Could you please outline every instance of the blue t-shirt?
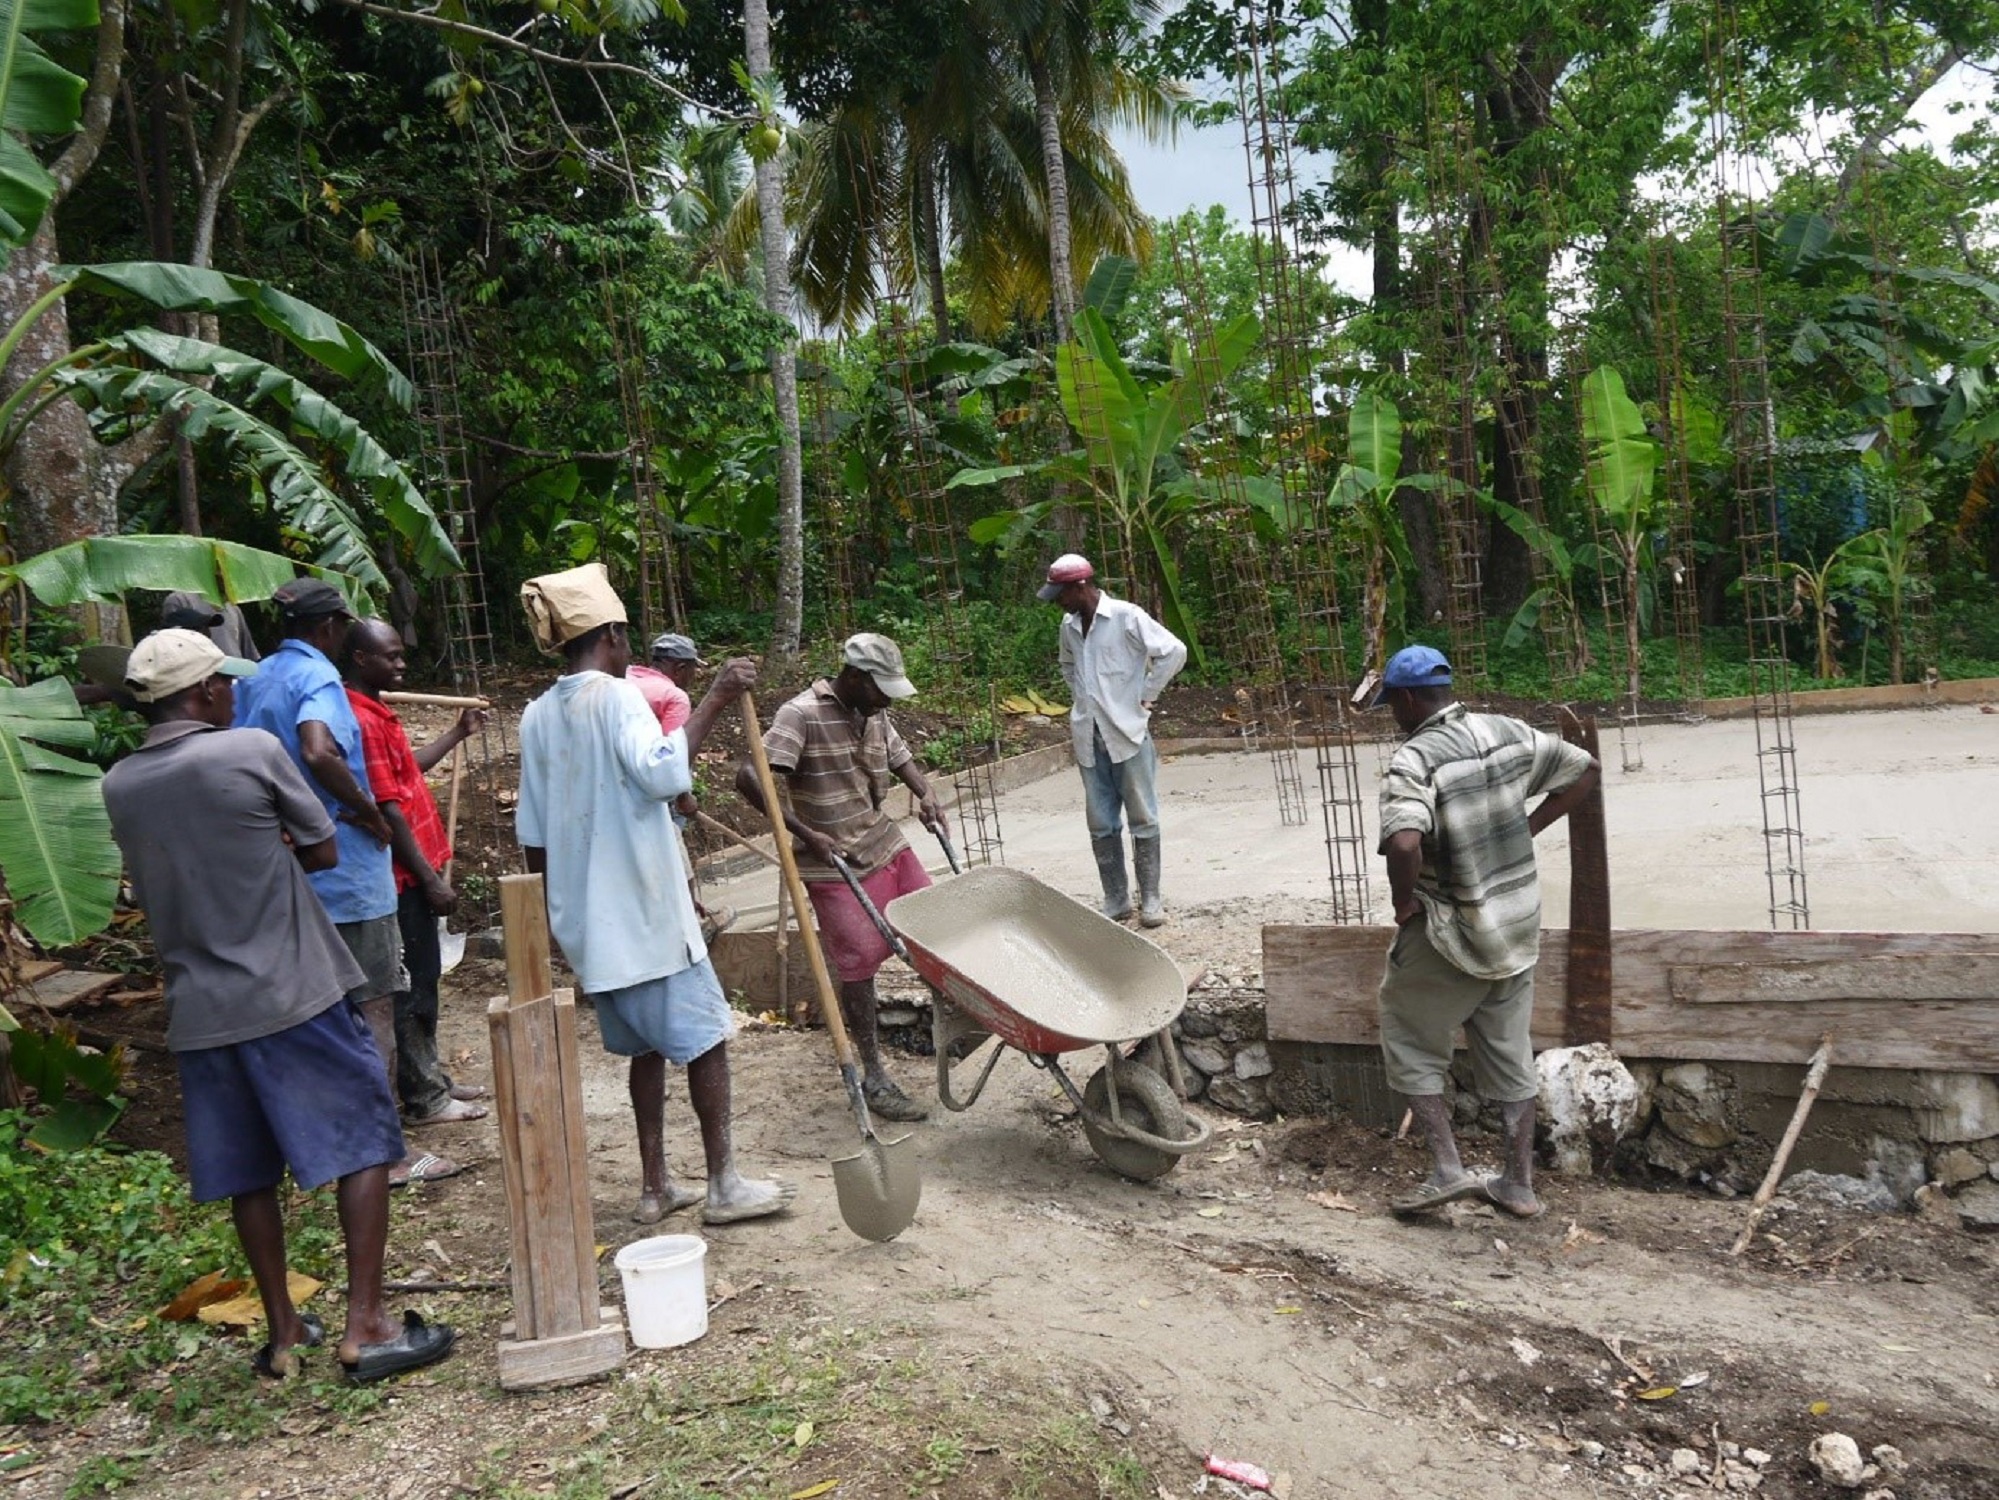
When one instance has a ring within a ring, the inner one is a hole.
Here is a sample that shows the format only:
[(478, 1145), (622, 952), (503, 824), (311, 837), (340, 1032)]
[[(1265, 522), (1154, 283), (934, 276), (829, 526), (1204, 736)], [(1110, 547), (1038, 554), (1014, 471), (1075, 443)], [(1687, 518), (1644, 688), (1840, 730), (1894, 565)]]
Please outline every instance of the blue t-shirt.
[(311, 874), (310, 879), (330, 919), (337, 923), (367, 921), (395, 913), (397, 906), (391, 849), (340, 816), (343, 806), (319, 785), (302, 759), (299, 726), (310, 720), (325, 724), (363, 792), (370, 791), (360, 729), (336, 667), (320, 650), (297, 638), (287, 638), (274, 653), (263, 659), (256, 675), (238, 681), (235, 688), (235, 725), (239, 728), (262, 728), (278, 738), (334, 821), (339, 861), (333, 868)]

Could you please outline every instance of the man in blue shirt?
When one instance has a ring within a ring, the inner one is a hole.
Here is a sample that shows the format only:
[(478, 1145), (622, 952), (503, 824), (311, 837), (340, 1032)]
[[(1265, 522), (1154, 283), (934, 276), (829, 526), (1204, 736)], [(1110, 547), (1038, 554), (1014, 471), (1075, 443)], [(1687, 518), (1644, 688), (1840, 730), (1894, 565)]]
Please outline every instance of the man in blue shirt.
[[(335, 823), (338, 864), (311, 874), (312, 886), (367, 980), (348, 994), (367, 1020), (392, 1081), (396, 1071), (392, 996), (405, 987), (389, 826), (370, 791), (359, 725), (333, 659), (354, 619), (344, 598), (332, 584), (301, 577), (281, 586), (272, 597), (282, 612), (285, 638), (236, 696), (235, 726), (264, 729), (280, 740)], [(391, 1168), (391, 1184), (453, 1175), (459, 1168), (444, 1159), (426, 1156)]]

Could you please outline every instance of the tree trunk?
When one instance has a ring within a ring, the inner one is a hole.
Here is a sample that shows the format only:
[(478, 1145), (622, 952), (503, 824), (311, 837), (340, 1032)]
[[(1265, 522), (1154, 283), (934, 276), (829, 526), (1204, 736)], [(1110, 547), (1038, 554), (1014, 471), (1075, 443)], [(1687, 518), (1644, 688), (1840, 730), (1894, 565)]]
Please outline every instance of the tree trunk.
[(953, 337), (946, 284), (934, 160), (929, 150), (919, 147), (913, 150), (913, 188), (916, 198), (917, 245), (938, 340), (944, 343), (951, 342)]
[(1070, 210), (1057, 95), (1046, 58), (1030, 45), (1027, 49), (1027, 62), (1035, 98), (1035, 107), (1046, 185), (1052, 309), (1058, 343), (1068, 343), (1073, 337), (1076, 280), (1072, 263)]
[[(778, 154), (755, 165), (755, 184), (763, 265), (764, 302), (768, 311), (785, 322), (788, 335), (770, 351), (773, 398), (780, 429), (779, 468), (779, 560), (772, 642), (772, 652), (783, 659), (797, 656), (801, 645), (803, 593), (803, 507), (800, 420), (796, 373), (796, 333), (791, 329), (792, 303), (784, 196), (784, 169)], [(745, 0), (745, 37), (747, 68), (754, 79), (772, 75), (770, 14), (767, 0)]]

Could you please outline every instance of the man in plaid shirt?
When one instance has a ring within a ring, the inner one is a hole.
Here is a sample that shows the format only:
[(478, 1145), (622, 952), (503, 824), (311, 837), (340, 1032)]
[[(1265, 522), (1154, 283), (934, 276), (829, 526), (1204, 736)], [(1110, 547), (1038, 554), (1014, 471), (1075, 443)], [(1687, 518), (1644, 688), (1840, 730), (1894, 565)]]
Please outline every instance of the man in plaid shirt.
[[(1400, 1216), (1428, 1212), (1460, 1198), (1480, 1196), (1519, 1218), (1542, 1212), (1531, 1186), (1537, 1089), (1530, 1030), (1541, 915), (1534, 836), (1578, 806), (1599, 783), (1600, 765), (1584, 751), (1514, 718), (1469, 712), (1453, 699), (1451, 664), (1434, 648), (1411, 645), (1389, 659), (1375, 703), (1387, 703), (1406, 738), (1390, 762), (1381, 790), (1381, 838), (1398, 928), (1379, 995), (1381, 1042), (1389, 1087), (1405, 1096), (1433, 1154), (1434, 1170), (1425, 1183), (1390, 1205)], [(1505, 1171), (1497, 1176), (1467, 1172), (1459, 1157), (1444, 1091), (1458, 1028), (1463, 1028), (1479, 1093), (1499, 1106), (1505, 1129)]]
[(452, 728), (417, 751), (399, 718), (379, 695), (402, 686), (405, 667), (403, 644), (395, 628), (380, 620), (357, 620), (349, 630), (340, 663), (349, 698), (359, 722), (369, 783), (390, 829), (401, 936), (409, 988), (394, 996), (395, 1055), (389, 1062), (406, 1120), (412, 1125), (461, 1122), (484, 1118), (487, 1109), (471, 1101), (485, 1097), (484, 1088), (454, 1084), (439, 1060), (436, 1042), (441, 971), (438, 919), (456, 911), (457, 894), (440, 872), (452, 857), (447, 832), (424, 775), (485, 724), (486, 710), (467, 707)]

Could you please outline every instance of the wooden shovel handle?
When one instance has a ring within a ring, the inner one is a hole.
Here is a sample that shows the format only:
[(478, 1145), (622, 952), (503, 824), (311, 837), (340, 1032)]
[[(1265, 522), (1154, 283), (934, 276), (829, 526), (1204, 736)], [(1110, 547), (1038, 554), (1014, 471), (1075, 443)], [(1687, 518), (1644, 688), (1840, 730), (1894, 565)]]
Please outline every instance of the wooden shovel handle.
[(448, 884), (455, 859), (455, 847), (460, 799), (460, 789), (464, 755), (462, 742), (453, 748), (448, 797), (447, 826), (447, 845), (452, 851), (441, 874)]
[(819, 993), (821, 1010), (833, 1042), (837, 1060), (844, 1070), (857, 1066), (852, 1045), (846, 1029), (838, 995), (826, 963), (792, 845), (792, 838), (784, 823), (783, 807), (764, 747), (762, 730), (752, 694), (745, 693), (741, 701), (749, 748), (771, 826), (784, 885), (797, 916), (808, 963)]

